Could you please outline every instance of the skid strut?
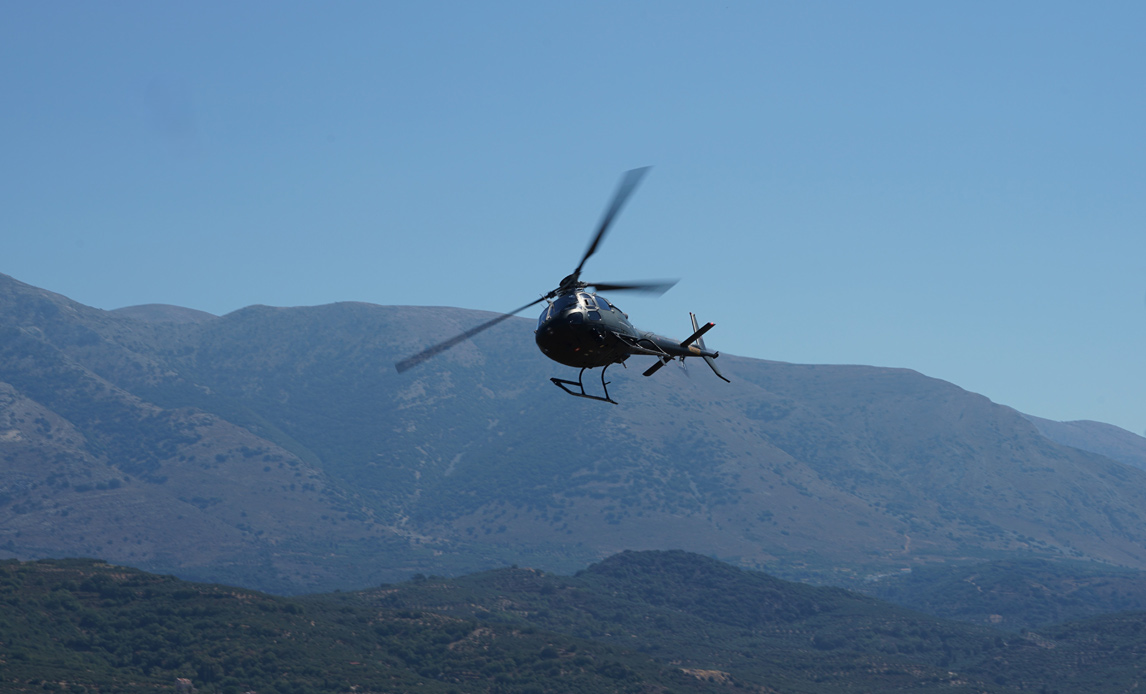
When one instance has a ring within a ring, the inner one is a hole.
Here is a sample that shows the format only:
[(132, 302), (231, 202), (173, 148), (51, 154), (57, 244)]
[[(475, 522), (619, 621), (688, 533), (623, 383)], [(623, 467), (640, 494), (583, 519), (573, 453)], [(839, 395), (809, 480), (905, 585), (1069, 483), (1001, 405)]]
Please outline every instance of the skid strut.
[[(588, 367), (581, 368), (577, 382), (553, 377), (550, 380), (565, 392), (576, 397), (579, 397), (617, 404), (619, 404), (610, 398), (607, 389), (608, 382), (605, 381), (605, 372), (609, 365), (607, 365), (602, 369), (601, 376), (601, 380), (604, 393), (604, 397), (593, 395), (586, 393), (583, 383), (583, 375)], [(579, 392), (573, 390), (568, 386), (576, 386)]]

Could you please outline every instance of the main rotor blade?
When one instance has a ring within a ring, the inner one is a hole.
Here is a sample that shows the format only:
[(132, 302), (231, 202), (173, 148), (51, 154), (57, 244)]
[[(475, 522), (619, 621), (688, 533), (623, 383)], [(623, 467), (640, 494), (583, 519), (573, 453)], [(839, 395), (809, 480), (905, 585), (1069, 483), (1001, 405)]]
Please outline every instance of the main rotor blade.
[(400, 373), (404, 372), (441, 353), (517, 314), (524, 310), (545, 300), (544, 296), (511, 312), (503, 314), (443, 342), (437, 344), (421, 352), (395, 364), (396, 369)]
[(572, 274), (575, 280), (578, 277), (586, 260), (594, 254), (601, 241), (614, 219), (620, 211), (629, 197), (641, 180), (651, 167), (642, 167), (625, 173), (610, 204), (601, 221), (594, 237), (580, 262)]
[(679, 282), (679, 280), (665, 280), (661, 281), (636, 282), (624, 283), (590, 283), (586, 286), (594, 287), (598, 291), (634, 291), (659, 295), (665, 293)]

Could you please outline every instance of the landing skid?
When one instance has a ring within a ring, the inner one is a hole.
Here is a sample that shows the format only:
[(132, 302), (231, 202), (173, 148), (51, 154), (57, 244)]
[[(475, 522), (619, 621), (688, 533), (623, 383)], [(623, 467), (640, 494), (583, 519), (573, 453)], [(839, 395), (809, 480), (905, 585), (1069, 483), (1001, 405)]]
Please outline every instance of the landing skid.
[[(567, 393), (573, 396), (616, 404), (619, 404), (610, 398), (607, 389), (608, 382), (605, 381), (605, 374), (608, 364), (602, 369), (601, 376), (601, 380), (604, 393), (604, 397), (593, 395), (586, 393), (583, 383), (583, 375), (588, 367), (582, 368), (577, 382), (553, 377), (550, 380), (557, 386)], [(575, 386), (579, 392), (573, 390), (568, 386)]]

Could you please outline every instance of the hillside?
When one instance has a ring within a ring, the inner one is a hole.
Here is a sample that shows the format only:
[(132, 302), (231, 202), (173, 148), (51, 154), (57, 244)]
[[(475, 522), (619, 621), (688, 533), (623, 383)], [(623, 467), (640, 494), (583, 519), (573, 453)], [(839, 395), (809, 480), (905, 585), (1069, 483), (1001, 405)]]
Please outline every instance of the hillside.
[(197, 584), (88, 560), (63, 560), (32, 563), (0, 562), (0, 593), (7, 605), (0, 619), (0, 689), (10, 691), (42, 690), (140, 692), (173, 689), (176, 678), (189, 678), (201, 694), (251, 691), (288, 693), (413, 691), (428, 692), (688, 692), (711, 691), (719, 687), (633, 652), (548, 632), (398, 610), (359, 609), (314, 600), (304, 603), (219, 585)]
[(450, 616), (479, 615), (484, 619), (527, 624), (612, 644), (629, 645), (662, 661), (695, 670), (727, 672), (735, 681), (785, 691), (811, 692), (929, 690), (1084, 692), (1122, 692), (1136, 687), (1146, 655), (1141, 636), (1146, 614), (1122, 613), (1010, 634), (930, 617), (840, 589), (798, 585), (683, 552), (627, 552), (598, 563), (572, 577), (554, 576), (527, 569), (500, 570), (451, 580), (426, 580), (359, 593), (366, 603), (422, 609)]
[(165, 304), (147, 304), (116, 309), (111, 312), (117, 315), (148, 322), (163, 323), (199, 323), (217, 318), (211, 313)]
[(1112, 425), (1099, 422), (1083, 420), (1079, 421), (1059, 422), (1031, 416), (1027, 416), (1043, 435), (1057, 443), (1100, 454), (1114, 460), (1142, 469), (1146, 469), (1146, 438)]
[(1020, 559), (964, 564), (937, 564), (867, 582), (860, 588), (863, 592), (890, 602), (936, 616), (992, 626), (1003, 630), (1043, 629), (1049, 626), (1117, 612), (1146, 612), (1146, 573), (1092, 563)]
[(1141, 636), (1143, 613), (1124, 613), (1015, 635), (930, 617), (840, 589), (791, 583), (684, 552), (625, 552), (569, 577), (509, 567), (453, 579), (430, 577), (364, 591), (281, 598), (229, 586), (192, 583), (91, 560), (0, 561), (0, 663), (0, 688), (9, 691), (46, 690), (140, 692), (172, 688), (176, 678), (189, 678), (201, 694), (254, 691), (283, 693), (413, 691), (438, 692), (619, 692), (652, 694), (745, 691), (778, 694), (842, 694), (854, 692), (1122, 692), (1133, 688), (1146, 661)]
[(344, 304), (290, 309), (257, 306), (199, 321), (153, 320), (100, 311), (0, 275), (0, 451), (12, 472), (0, 484), (0, 548), (15, 557), (86, 555), (163, 572), (287, 593), (358, 587), (423, 573), (453, 575), (516, 563), (569, 573), (624, 549), (689, 549), (787, 577), (857, 585), (867, 576), (935, 563), (1019, 555), (1093, 560), (1146, 568), (1146, 533), (1139, 512), (1146, 502), (1146, 472), (1045, 437), (1021, 414), (957, 387), (904, 369), (784, 364), (725, 355), (720, 361), (732, 384), (674, 366), (643, 379), (641, 361), (609, 371), (617, 407), (565, 397), (547, 379), (570, 371), (545, 359), (532, 345), (532, 320), (512, 319), (405, 375), (394, 372), (394, 361), (484, 320), (489, 314), (465, 310)]
[(624, 552), (568, 578), (527, 569), (502, 569), (454, 579), (428, 579), (337, 597), (352, 604), (378, 605), (393, 609), (417, 609), (459, 618), (478, 618), (506, 624), (522, 624), (636, 650), (687, 670), (725, 673), (748, 686), (763, 686), (782, 691), (822, 692), (981, 687), (985, 684), (964, 670), (977, 668), (984, 654), (998, 649), (997, 634), (988, 629), (938, 620), (843, 590), (786, 582), (761, 573), (742, 570), (706, 557), (679, 552)]

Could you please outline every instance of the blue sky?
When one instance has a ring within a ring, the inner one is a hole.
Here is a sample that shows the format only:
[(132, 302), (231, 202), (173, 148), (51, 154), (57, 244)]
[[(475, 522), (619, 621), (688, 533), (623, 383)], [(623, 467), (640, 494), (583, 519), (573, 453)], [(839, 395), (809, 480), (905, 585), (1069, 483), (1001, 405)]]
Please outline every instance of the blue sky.
[(708, 345), (739, 355), (803, 363), (849, 363), (912, 368), (1037, 416), (1108, 421), (1141, 434), (1146, 428), (1146, 50), (1146, 5), (1139, 3), (672, 3), (271, 3), (13, 3), (0, 3), (0, 272), (100, 308), (167, 302), (222, 314), (254, 303), (287, 306), (353, 301), (509, 310), (552, 288), (576, 263), (623, 170), (654, 165), (583, 277), (603, 281), (681, 277), (680, 285), (661, 298), (615, 296), (639, 327), (685, 337), (689, 310), (718, 323)]

